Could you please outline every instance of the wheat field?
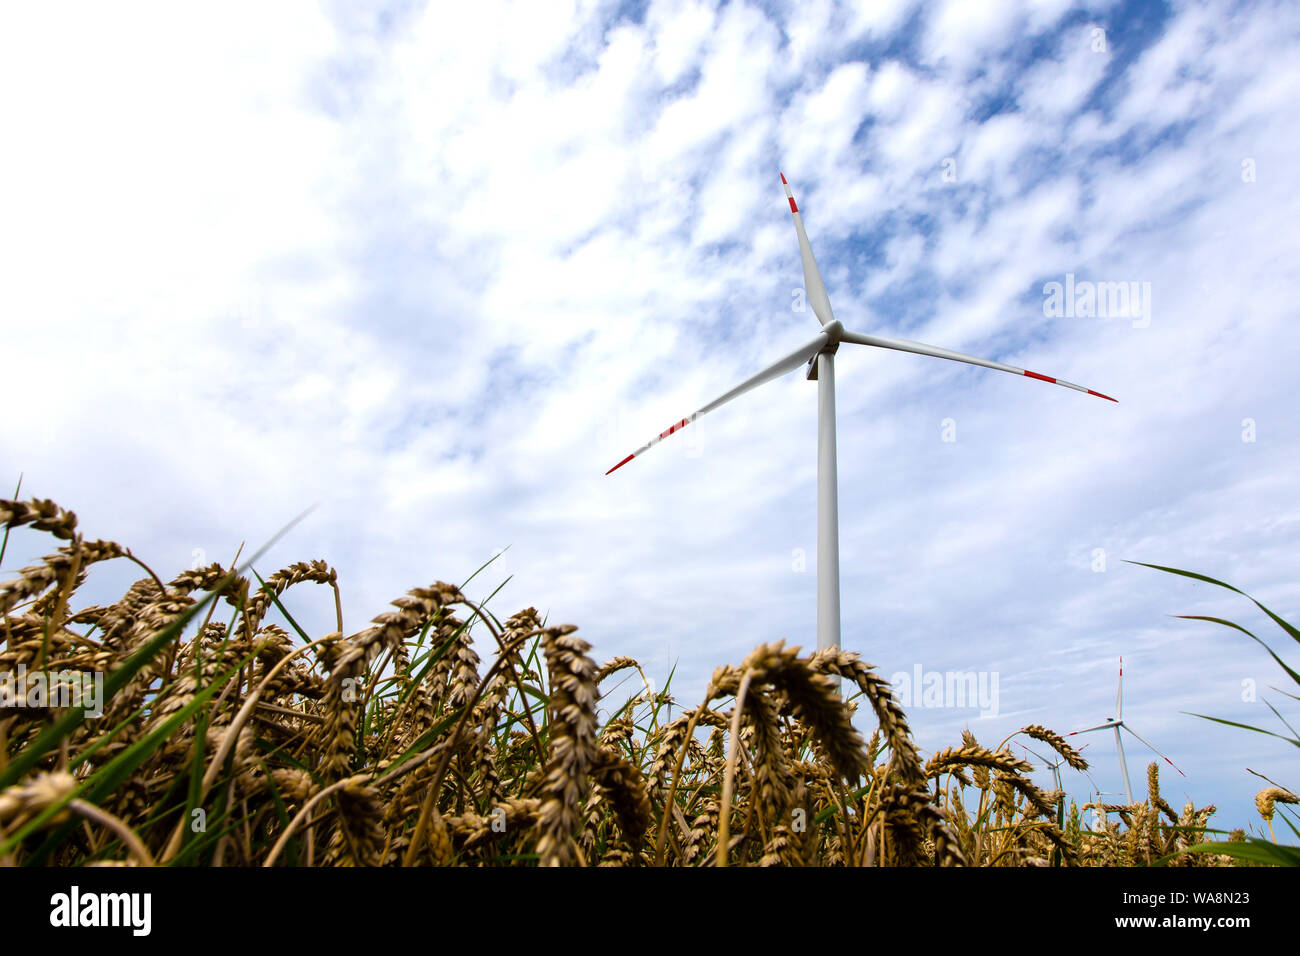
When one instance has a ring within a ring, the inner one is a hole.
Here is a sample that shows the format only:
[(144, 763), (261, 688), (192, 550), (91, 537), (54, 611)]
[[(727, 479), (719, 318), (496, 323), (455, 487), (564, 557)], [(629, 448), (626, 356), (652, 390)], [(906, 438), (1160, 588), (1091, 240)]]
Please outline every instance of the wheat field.
[[(1213, 806), (1174, 809), (1161, 797), (1156, 764), (1149, 766), (1146, 800), (1129, 806), (1080, 807), (1031, 781), (1031, 765), (1012, 753), (1013, 738), (1037, 740), (1078, 771), (1088, 764), (1059, 734), (1034, 724), (990, 746), (971, 736), (928, 756), (920, 752), (889, 684), (854, 653), (808, 653), (782, 643), (760, 645), (742, 661), (716, 669), (703, 700), (680, 702), (653, 685), (630, 657), (599, 663), (571, 625), (550, 625), (529, 607), (503, 621), (446, 582), (411, 589), (356, 634), (342, 635), (342, 600), (335, 571), (319, 560), (294, 564), (264, 578), (214, 564), (163, 579), (117, 542), (83, 539), (74, 514), (47, 500), (0, 500), (0, 522), (48, 533), (62, 544), (0, 587), (0, 671), (104, 674), (101, 717), (74, 706), (0, 708), (0, 863), (7, 865), (363, 866), (528, 865), (559, 866), (1004, 866), (1231, 865), (1244, 834), (1208, 835)], [(340, 629), (317, 637), (302, 632), (279, 601), (288, 588), (309, 583), (330, 589)], [(98, 561), (134, 561), (144, 574), (111, 606), (76, 606), (77, 593)], [(1271, 827), (1276, 806), (1297, 801), (1289, 791), (1274, 787), (1260, 793), (1259, 812)], [(1097, 808), (1105, 827), (1091, 830), (1083, 822)]]

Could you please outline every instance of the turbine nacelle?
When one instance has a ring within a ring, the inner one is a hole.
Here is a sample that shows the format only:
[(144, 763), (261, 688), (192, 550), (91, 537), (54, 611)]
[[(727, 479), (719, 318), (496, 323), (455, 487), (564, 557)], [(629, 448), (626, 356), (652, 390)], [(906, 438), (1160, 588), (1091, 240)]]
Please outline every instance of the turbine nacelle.
[(832, 355), (836, 353), (845, 332), (842, 323), (833, 319), (823, 326), (823, 333), (828, 336), (827, 344), (818, 352), (808, 358), (808, 367), (806, 373), (806, 380), (813, 381), (818, 381), (818, 356), (822, 354), (828, 354)]

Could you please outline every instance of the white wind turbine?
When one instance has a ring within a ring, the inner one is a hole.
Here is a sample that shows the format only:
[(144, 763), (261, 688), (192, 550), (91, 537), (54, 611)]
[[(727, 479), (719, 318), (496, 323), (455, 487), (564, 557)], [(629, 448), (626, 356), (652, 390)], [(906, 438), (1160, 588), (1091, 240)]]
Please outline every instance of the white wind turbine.
[(612, 467), (607, 475), (703, 415), (757, 387), (808, 363), (807, 379), (818, 381), (818, 556), (817, 645), (819, 650), (840, 646), (840, 615), (834, 357), (841, 343), (872, 346), (958, 361), (1056, 384), (1112, 401), (1117, 400), (1090, 389), (1017, 367), (918, 342), (848, 331), (835, 319), (824, 284), (812, 252), (799, 211), (786, 178), (782, 175), (800, 247), (807, 299), (822, 327), (820, 334), (802, 346), (678, 422)]
[(1172, 761), (1123, 722), (1122, 715), (1122, 656), (1119, 662), (1119, 677), (1115, 710), (1115, 716), (1108, 719), (1106, 723), (1082, 730), (1069, 733), (1067, 736), (1071, 736), (1106, 729), (1113, 729), (1126, 799), (1131, 806), (1134, 802), (1120, 731), (1122, 729), (1128, 732), (1182, 775), (1187, 776)]
[[(1064, 788), (1060, 772), (1060, 767), (1066, 764), (1065, 758), (1061, 757), (1054, 762), (1049, 760), (1034, 750), (1022, 744), (1018, 744), (1023, 750), (1042, 761), (1047, 769), (1052, 772), (1056, 789), (1064, 792)], [(1078, 748), (1081, 751), (1087, 748), (1085, 747)], [(1087, 776), (1087, 771), (1083, 771)]]

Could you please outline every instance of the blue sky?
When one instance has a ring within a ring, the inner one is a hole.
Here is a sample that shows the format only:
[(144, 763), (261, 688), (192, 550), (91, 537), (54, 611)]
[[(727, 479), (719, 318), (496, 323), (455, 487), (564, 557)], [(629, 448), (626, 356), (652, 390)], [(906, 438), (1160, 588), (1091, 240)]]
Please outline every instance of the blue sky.
[[(952, 745), (967, 725), (987, 745), (1031, 721), (1067, 732), (1109, 716), (1119, 656), (1125, 657), (1127, 719), (1188, 772), (1163, 779), (1169, 802), (1217, 803), (1224, 825), (1253, 821), (1254, 770), (1299, 786), (1291, 747), (1186, 716), (1186, 710), (1276, 727), (1263, 701), (1282, 674), (1245, 636), (1168, 615), (1213, 614), (1243, 623), (1294, 659), (1294, 646), (1243, 598), (1125, 563), (1126, 559), (1188, 568), (1233, 582), (1291, 620), (1298, 618), (1296, 344), (1300, 11), (1286, 3), (889, 2), (869, 5), (545, 2), (451, 10), (414, 4), (229, 5), (204, 13), (171, 5), (87, 6), (74, 17), (14, 8), (0, 31), (0, 90), (9, 146), (0, 158), (5, 345), (0, 479), (77, 510), (86, 534), (125, 542), (163, 573), (256, 546), (311, 503), (320, 507), (261, 562), (261, 571), (320, 556), (340, 571), (347, 629), (358, 630), (407, 588), (464, 577), (509, 546), (471, 590), (508, 614), (529, 604), (579, 628), (601, 659), (631, 654), (693, 706), (714, 669), (768, 640), (815, 644), (816, 389), (796, 373), (712, 414), (607, 479), (603, 472), (653, 435), (815, 334), (815, 319), (791, 309), (803, 279), (778, 169), (790, 177), (839, 320), (855, 331), (918, 339), (1075, 381), (1120, 399), (1118, 405), (1004, 374), (900, 353), (842, 347), (838, 368), (843, 643), (884, 672), (975, 671), (999, 675), (999, 713), (920, 707), (908, 713), (923, 749)], [(1148, 320), (1044, 314), (1045, 284), (1075, 280), (1150, 284)], [(333, 629), (329, 595), (299, 589), (288, 607), (315, 631)], [(96, 569), (86, 597), (112, 601), (136, 576), (120, 562)], [(1112, 743), (1098, 738), (1088, 750), (1100, 790), (1120, 790)], [(3, 570), (21, 568), (51, 543), (15, 533)], [(1135, 782), (1147, 763), (1138, 745), (1127, 748)]]

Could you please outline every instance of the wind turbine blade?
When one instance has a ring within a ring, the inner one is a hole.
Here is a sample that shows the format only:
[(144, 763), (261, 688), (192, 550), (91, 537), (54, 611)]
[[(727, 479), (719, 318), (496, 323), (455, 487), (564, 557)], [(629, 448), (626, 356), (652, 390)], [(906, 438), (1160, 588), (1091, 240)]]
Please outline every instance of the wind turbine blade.
[(1186, 775), (1183, 771), (1166, 756), (1162, 752), (1158, 751), (1155, 747), (1125, 724), (1120, 725), (1151, 750), (1172, 767), (1185, 777)]
[(800, 213), (787, 180), (781, 172), (781, 179), (786, 191), (796, 230), (800, 249), (806, 292), (809, 303), (815, 315), (823, 326), (834, 320), (827, 292), (811, 248)]
[(1115, 712), (1115, 719), (1118, 721), (1122, 720), (1122, 655), (1119, 662), (1119, 671), (1117, 695)]
[(1130, 805), (1134, 802), (1133, 799), (1132, 790), (1127, 769), (1126, 760), (1122, 745), (1122, 736), (1120, 733), (1120, 724), (1115, 724), (1114, 730), (1121, 772), (1127, 800)]
[(1106, 723), (1078, 731), (1068, 733), (1066, 736), (1071, 736), (1110, 728), (1115, 725), (1110, 722)]
[(1022, 744), (1018, 744), (1021, 748), (1043, 762), (1049, 768), (1052, 766), (1050, 762), (1035, 751)]
[(820, 352), (829, 341), (829, 334), (821, 333), (814, 339), (756, 374), (708, 404), (679, 421), (625, 458), (604, 474), (610, 474), (661, 441), (702, 416), (731, 400), (767, 382), (802, 366), (814, 355)]
[(907, 340), (846, 331), (842, 335), (842, 341), (851, 343), (905, 351), (928, 356), (942, 358), (1020, 375), (1056, 384), (1114, 402), (1118, 401), (1107, 395), (1075, 384), (1003, 363), (996, 362), (947, 349)]

